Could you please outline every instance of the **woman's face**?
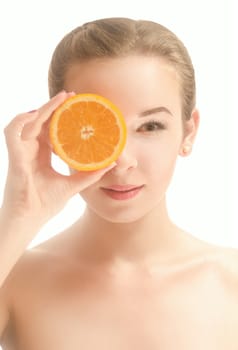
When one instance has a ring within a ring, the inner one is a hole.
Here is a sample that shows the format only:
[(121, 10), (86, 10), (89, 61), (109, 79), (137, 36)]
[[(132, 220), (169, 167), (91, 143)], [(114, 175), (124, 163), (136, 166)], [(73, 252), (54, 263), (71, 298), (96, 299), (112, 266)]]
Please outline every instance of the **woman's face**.
[(117, 105), (122, 112), (126, 121), (128, 132), (127, 144), (117, 161), (116, 167), (105, 174), (98, 182), (81, 192), (81, 195), (87, 203), (88, 208), (101, 217), (112, 222), (133, 222), (151, 211), (157, 209), (164, 197), (173, 173), (177, 157), (180, 152), (183, 139), (183, 125), (181, 111), (181, 102), (178, 78), (175, 70), (164, 61), (156, 57), (136, 56), (131, 56), (123, 58), (95, 60), (85, 63), (75, 64), (67, 71), (64, 88), (68, 91), (73, 91), (77, 93), (94, 93), (99, 94), (107, 98)]

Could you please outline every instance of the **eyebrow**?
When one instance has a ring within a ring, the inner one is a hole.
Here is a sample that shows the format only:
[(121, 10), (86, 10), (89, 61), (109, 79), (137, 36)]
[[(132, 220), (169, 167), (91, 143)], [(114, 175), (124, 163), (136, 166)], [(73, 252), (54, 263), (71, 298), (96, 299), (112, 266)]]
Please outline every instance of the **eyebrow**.
[(163, 106), (159, 106), (161, 107), (157, 107), (141, 112), (139, 115), (139, 117), (145, 117), (150, 115), (153, 114), (164, 112), (172, 116), (174, 115), (170, 112), (170, 110)]

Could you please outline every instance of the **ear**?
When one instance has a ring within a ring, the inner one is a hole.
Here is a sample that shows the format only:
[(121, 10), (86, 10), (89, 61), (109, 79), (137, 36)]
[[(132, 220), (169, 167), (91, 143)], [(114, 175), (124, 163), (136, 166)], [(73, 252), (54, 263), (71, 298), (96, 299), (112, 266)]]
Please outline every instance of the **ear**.
[(186, 156), (190, 154), (192, 150), (193, 144), (195, 140), (197, 133), (200, 121), (200, 117), (199, 113), (197, 109), (194, 109), (191, 115), (191, 118), (187, 121), (185, 123), (184, 137), (180, 147), (179, 155), (184, 156)]

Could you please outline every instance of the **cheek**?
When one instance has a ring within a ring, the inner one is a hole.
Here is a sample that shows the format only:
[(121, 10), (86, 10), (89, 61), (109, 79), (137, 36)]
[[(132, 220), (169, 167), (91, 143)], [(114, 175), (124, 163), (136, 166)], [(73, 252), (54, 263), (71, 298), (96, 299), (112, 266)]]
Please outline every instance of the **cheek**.
[(138, 156), (139, 171), (142, 175), (147, 185), (151, 198), (154, 198), (155, 195), (161, 198), (162, 195), (166, 193), (173, 176), (178, 156), (179, 142), (172, 142), (167, 139), (162, 140), (153, 143), (153, 147), (145, 146), (141, 150)]
[(159, 140), (150, 140), (152, 142), (144, 143), (142, 148), (141, 146), (138, 153), (137, 151), (138, 164), (148, 173), (149, 172), (151, 173), (156, 172), (163, 173), (170, 170), (174, 168), (178, 154), (179, 150), (179, 139), (173, 139), (174, 142), (171, 142), (171, 139), (164, 138)]

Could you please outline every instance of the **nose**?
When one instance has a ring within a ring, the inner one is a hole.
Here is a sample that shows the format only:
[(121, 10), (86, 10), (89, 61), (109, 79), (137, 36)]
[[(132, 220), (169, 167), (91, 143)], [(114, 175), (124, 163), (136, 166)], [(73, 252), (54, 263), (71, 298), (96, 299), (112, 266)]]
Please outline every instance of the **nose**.
[(131, 170), (137, 168), (138, 164), (137, 158), (136, 157), (133, 153), (131, 149), (129, 148), (128, 141), (127, 142), (122, 152), (116, 161), (116, 165), (112, 170), (113, 173), (117, 173), (118, 174), (128, 172), (126, 171)]

